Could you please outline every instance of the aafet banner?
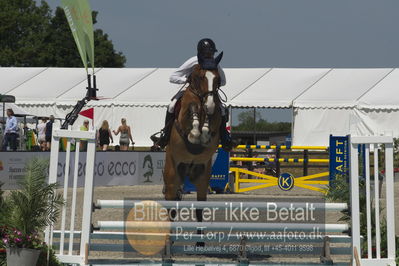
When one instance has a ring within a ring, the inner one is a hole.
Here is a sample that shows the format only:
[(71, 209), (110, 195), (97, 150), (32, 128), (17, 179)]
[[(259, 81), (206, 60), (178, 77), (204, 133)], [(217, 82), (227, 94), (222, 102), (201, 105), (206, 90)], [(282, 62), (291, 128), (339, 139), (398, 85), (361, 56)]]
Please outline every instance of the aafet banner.
[[(164, 163), (164, 152), (97, 152), (96, 154), (94, 182), (95, 186), (121, 186), (138, 185), (163, 184), (162, 174)], [(3, 189), (14, 189), (18, 188), (17, 183), (26, 173), (25, 164), (33, 157), (41, 157), (49, 160), (50, 153), (44, 152), (0, 152), (0, 182), (4, 183)], [(78, 168), (78, 186), (82, 187), (84, 182), (86, 163), (86, 152), (80, 153)], [(57, 176), (57, 180), (60, 184), (64, 184), (65, 167), (65, 152), (60, 152), (59, 157)], [(75, 157), (75, 153), (71, 152), (68, 184), (71, 188), (73, 181), (73, 174)]]
[(330, 135), (329, 157), (330, 161), (329, 165), (330, 175), (330, 179), (329, 177), (330, 182), (335, 179), (335, 175), (340, 175), (349, 176), (349, 141), (348, 136), (334, 136)]

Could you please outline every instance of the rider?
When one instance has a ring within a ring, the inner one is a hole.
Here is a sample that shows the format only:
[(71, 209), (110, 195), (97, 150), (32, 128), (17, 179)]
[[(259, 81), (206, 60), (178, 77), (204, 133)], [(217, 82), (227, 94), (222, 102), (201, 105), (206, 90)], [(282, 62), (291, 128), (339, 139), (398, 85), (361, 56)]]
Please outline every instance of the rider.
[[(208, 38), (199, 40), (197, 47), (197, 56), (191, 57), (176, 70), (170, 77), (170, 83), (183, 84), (189, 83), (189, 78), (195, 65), (200, 64), (202, 68), (207, 69), (214, 61), (214, 55), (217, 50), (214, 42)], [(165, 127), (161, 130), (161, 134), (159, 138), (154, 135), (150, 138), (163, 149), (168, 143), (172, 126), (175, 118), (174, 109), (177, 102), (183, 95), (184, 91), (188, 85), (187, 85), (174, 96), (168, 107), (165, 122)], [(232, 142), (230, 134), (225, 127), (228, 120), (228, 112), (226, 107), (222, 107), (222, 121), (220, 131), (221, 142), (223, 149), (230, 151), (232, 148)], [(220, 86), (224, 86), (226, 83), (225, 73), (219, 65), (217, 66), (220, 77)]]

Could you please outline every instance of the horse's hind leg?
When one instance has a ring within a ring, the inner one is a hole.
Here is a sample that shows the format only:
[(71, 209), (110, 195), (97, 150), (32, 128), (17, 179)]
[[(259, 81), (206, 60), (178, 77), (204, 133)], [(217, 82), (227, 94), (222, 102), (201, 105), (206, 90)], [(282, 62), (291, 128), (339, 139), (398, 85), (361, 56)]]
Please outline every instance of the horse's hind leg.
[[(211, 159), (205, 166), (202, 172), (196, 179), (197, 197), (197, 201), (206, 201), (208, 192), (209, 181), (211, 173)], [(202, 216), (203, 210), (201, 209), (196, 209), (196, 217), (198, 222), (202, 222), (203, 220), (203, 214)], [(203, 235), (204, 233), (205, 232), (201, 229), (197, 229), (197, 234), (199, 234)], [(203, 242), (197, 242), (196, 245), (199, 246), (203, 246), (206, 244)]]
[(165, 161), (165, 168), (163, 176), (164, 180), (165, 198), (165, 200), (176, 200), (178, 196), (178, 190), (180, 186), (180, 181), (174, 164), (171, 156), (167, 151)]

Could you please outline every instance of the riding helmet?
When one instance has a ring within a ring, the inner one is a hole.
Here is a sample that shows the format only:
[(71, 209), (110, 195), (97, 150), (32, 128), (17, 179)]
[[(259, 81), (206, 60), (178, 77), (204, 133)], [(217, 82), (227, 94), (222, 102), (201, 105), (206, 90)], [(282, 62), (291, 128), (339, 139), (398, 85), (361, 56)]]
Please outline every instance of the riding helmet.
[(212, 40), (208, 38), (204, 38), (199, 41), (197, 45), (197, 51), (199, 55), (205, 54), (205, 53), (209, 52), (213, 53), (217, 52), (216, 46), (213, 40)]

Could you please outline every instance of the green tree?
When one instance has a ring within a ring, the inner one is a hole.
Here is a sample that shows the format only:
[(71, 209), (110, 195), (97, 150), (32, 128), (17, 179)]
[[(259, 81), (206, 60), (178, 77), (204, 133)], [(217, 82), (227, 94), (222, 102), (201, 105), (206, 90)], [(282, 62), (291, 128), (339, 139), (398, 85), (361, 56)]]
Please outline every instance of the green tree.
[(21, 67), (28, 66), (43, 66), (43, 53), (46, 45), (43, 41), (47, 32), (51, 15), (51, 11), (47, 3), (43, 2), (38, 7), (34, 0), (0, 0), (0, 66), (17, 66)]
[[(249, 111), (241, 112), (238, 116), (239, 125), (233, 127), (233, 131), (254, 131), (252, 130), (261, 131), (267, 131), (272, 132), (270, 131), (281, 132), (290, 132), (291, 130), (291, 123), (287, 122), (269, 122), (266, 120), (262, 118), (257, 120), (255, 125), (254, 120), (254, 114), (252, 110)], [(256, 110), (256, 116), (257, 118), (261, 117), (260, 113)]]
[[(37, 67), (37, 66), (58, 67), (83, 67), (82, 63), (63, 10), (58, 6), (53, 16), (48, 5), (44, 0), (38, 6), (34, 0), (0, 0), (0, 18), (2, 22), (0, 25), (0, 66)], [(94, 30), (95, 56), (95, 67), (124, 67), (126, 60), (125, 56), (120, 52), (116, 52), (112, 42), (104, 32), (100, 29)], [(98, 13), (93, 11), (93, 25), (97, 22), (96, 18)]]
[[(51, 18), (50, 23), (50, 27), (45, 40), (49, 43), (49, 51), (48, 55), (47, 66), (68, 67), (81, 67), (82, 65), (81, 59), (64, 13), (63, 8), (57, 7), (54, 17)], [(125, 56), (120, 52), (115, 52), (112, 41), (108, 39), (108, 35), (104, 33), (101, 29), (96, 29), (94, 32), (95, 58), (95, 67), (124, 67), (126, 60)], [(93, 12), (92, 16), (94, 25), (97, 21), (97, 16), (98, 12), (94, 11)]]

